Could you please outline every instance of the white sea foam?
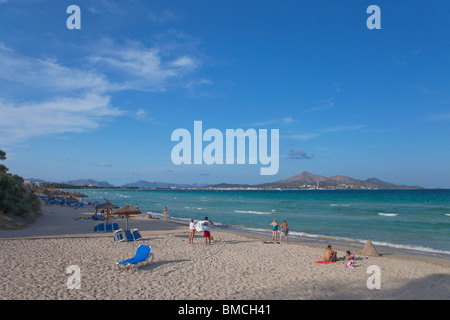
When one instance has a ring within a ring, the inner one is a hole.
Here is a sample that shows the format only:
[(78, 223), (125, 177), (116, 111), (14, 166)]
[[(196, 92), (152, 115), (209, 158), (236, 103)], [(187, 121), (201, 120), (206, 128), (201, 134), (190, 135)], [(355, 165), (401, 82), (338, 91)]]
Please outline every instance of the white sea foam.
[(351, 205), (349, 204), (330, 204), (330, 206), (343, 207), (348, 207)]
[(380, 213), (382, 212), (378, 213), (378, 215), (383, 216), (391, 217), (398, 216), (398, 214), (394, 213)]
[(257, 211), (247, 210), (249, 211), (234, 210), (235, 213), (245, 213), (254, 214), (269, 215), (272, 213), (270, 212), (263, 212)]
[(450, 254), (450, 251), (433, 249), (431, 248), (420, 246), (407, 245), (395, 244), (384, 242), (373, 241), (371, 242), (375, 245), (384, 246), (393, 248), (411, 250), (416, 251), (429, 253), (444, 254)]
[(450, 214), (445, 214), (446, 216), (450, 216)]

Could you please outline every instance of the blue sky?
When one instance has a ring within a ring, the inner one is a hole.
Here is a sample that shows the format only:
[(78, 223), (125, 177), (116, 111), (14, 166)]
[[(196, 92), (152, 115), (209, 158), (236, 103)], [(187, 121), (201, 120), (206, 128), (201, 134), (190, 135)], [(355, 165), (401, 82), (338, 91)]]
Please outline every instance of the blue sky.
[[(13, 172), (25, 177), (57, 182), (90, 178), (119, 185), (140, 180), (182, 183), (264, 183), (287, 178), (306, 170), (324, 176), (345, 175), (360, 179), (375, 177), (392, 183), (450, 188), (450, 7), (449, 1), (363, 1), (251, 0), (117, 1), (112, 0), (80, 1), (0, 0), (0, 149), (7, 152), (6, 166)], [(203, 129), (280, 129), (280, 169), (274, 176), (260, 176), (260, 165), (173, 165), (170, 153), (175, 144), (170, 138), (174, 129), (183, 128), (192, 131), (195, 120), (203, 121)], [(381, 8), (381, 30), (368, 30), (366, 8), (373, 3)], [(81, 9), (81, 30), (68, 30), (66, 8), (74, 3)]]

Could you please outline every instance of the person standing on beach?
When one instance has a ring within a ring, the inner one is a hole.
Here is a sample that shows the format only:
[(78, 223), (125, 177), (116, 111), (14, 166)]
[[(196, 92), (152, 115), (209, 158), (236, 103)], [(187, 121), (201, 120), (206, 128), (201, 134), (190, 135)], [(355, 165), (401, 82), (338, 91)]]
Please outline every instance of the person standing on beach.
[(163, 211), (164, 217), (164, 221), (166, 221), (166, 217), (168, 213), (168, 210), (166, 206)]
[(277, 235), (278, 225), (275, 218), (274, 220), (273, 218), (273, 222), (269, 225), (272, 227), (272, 240), (276, 241), (277, 239)]
[(195, 227), (194, 220), (192, 219), (190, 220), (189, 229), (190, 233), (189, 238), (189, 244), (193, 244), (194, 237), (195, 233)]
[(211, 225), (215, 224), (213, 222), (208, 220), (208, 217), (205, 217), (205, 220), (197, 223), (200, 224), (202, 229), (203, 229), (205, 241), (205, 245), (207, 246), (209, 241), (209, 244), (211, 244), (211, 238), (210, 229), (210, 225)]
[(288, 223), (287, 225), (286, 220), (283, 220), (283, 222), (280, 227), (281, 230), (280, 235), (280, 242), (282, 242), (282, 238), (284, 234), (286, 244), (288, 241), (287, 237), (289, 230)]

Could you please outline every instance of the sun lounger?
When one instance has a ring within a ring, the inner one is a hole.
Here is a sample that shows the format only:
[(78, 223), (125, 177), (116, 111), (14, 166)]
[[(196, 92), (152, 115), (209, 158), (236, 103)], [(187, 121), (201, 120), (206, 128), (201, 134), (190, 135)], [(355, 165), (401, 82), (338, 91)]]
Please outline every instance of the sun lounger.
[(142, 239), (142, 238), (138, 230), (139, 229), (134, 228), (136, 229), (131, 229), (130, 231), (134, 238), (134, 241), (138, 241)]
[(116, 263), (118, 266), (119, 270), (122, 269), (133, 269), (133, 267), (136, 271), (140, 266), (153, 262), (154, 254), (150, 253), (151, 249), (151, 246), (145, 245), (139, 245), (136, 252), (135, 256), (133, 258), (122, 261)]
[(127, 230), (120, 229), (116, 231), (115, 231), (113, 236), (114, 240), (119, 242), (126, 241), (138, 241), (142, 239), (142, 238), (138, 230), (139, 229), (135, 229)]
[(116, 223), (100, 223), (95, 226), (94, 227), (94, 231), (99, 232), (112, 232), (116, 230), (119, 230), (118, 224)]

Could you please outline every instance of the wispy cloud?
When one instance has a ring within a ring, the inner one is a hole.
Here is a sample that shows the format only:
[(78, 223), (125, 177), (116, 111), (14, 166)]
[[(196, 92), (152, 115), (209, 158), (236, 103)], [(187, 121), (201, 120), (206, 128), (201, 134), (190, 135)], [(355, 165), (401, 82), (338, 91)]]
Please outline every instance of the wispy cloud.
[[(89, 48), (85, 48), (88, 53), (77, 67), (67, 66), (55, 59), (47, 59), (23, 55), (0, 43), (0, 82), (15, 90), (4, 91), (8, 96), (0, 97), (0, 143), (11, 144), (24, 141), (31, 137), (54, 134), (83, 132), (98, 128), (100, 124), (120, 115), (127, 115), (142, 120), (152, 120), (144, 109), (140, 109), (136, 112), (127, 112), (111, 104), (111, 96), (118, 91), (127, 90), (134, 90), (163, 92), (173, 88), (180, 89), (192, 88), (197, 80), (187, 77), (201, 66), (200, 59), (191, 54), (173, 48), (146, 47), (142, 43), (129, 41), (122, 46), (110, 40), (101, 40), (98, 44), (94, 55)], [(39, 92), (38, 96), (23, 96), (22, 92)], [(200, 84), (208, 83), (205, 78)]]
[(278, 123), (279, 124), (290, 124), (295, 122), (298, 120), (296, 120), (290, 116), (286, 116), (286, 117), (281, 119), (277, 119), (259, 122), (256, 122), (249, 125), (252, 126), (258, 127), (262, 126), (265, 126)]
[(332, 132), (349, 131), (356, 130), (366, 127), (362, 125), (354, 125), (352, 126), (340, 126), (328, 128), (323, 130), (323, 132)]
[(317, 133), (308, 133), (304, 134), (295, 134), (286, 136), (286, 138), (299, 140), (303, 141), (307, 141), (315, 138), (321, 136)]
[(426, 121), (435, 122), (445, 122), (450, 121), (450, 112), (446, 112), (448, 113), (444, 113), (429, 115), (424, 118)]
[(185, 76), (187, 76), (200, 68), (202, 64), (200, 59), (191, 54), (179, 50), (179, 48), (171, 49), (164, 47), (146, 47), (142, 43), (134, 41), (128, 41), (123, 44), (119, 44), (109, 39), (103, 39), (100, 45), (96, 47), (95, 54), (90, 55), (88, 59), (94, 66), (101, 69), (104, 74), (113, 82), (118, 90), (133, 90), (162, 92), (175, 87), (185, 87), (193, 81)]
[(314, 157), (314, 155), (313, 154), (309, 154), (304, 151), (300, 149), (296, 149), (298, 150), (291, 150), (288, 155), (288, 158), (291, 159), (313, 159)]
[(110, 84), (104, 75), (81, 69), (67, 67), (57, 62), (56, 60), (36, 58), (23, 55), (7, 47), (0, 43), (0, 75), (0, 79), (21, 85), (40, 89), (52, 94), (66, 92), (76, 92), (79, 90), (85, 90), (103, 92), (110, 89)]
[(363, 125), (351, 125), (349, 126), (339, 126), (327, 128), (318, 131), (313, 133), (309, 133), (293, 134), (284, 136), (285, 138), (298, 140), (305, 141), (311, 140), (319, 137), (323, 135), (324, 134), (332, 133), (344, 131), (350, 131), (357, 130), (367, 127)]
[(54, 134), (73, 133), (78, 133), (98, 128), (101, 122), (107, 121), (109, 119), (123, 114), (123, 112), (117, 108), (111, 106), (109, 97), (92, 93), (76, 98), (67, 97), (59, 98), (53, 98), (47, 101), (21, 103), (9, 102), (0, 100), (0, 108), (1, 112), (0, 123), (0, 143), (7, 145), (22, 142), (31, 137)]
[(112, 167), (112, 165), (108, 162), (100, 162), (99, 164), (98, 162), (98, 166), (103, 167)]
[(302, 111), (304, 113), (309, 113), (313, 112), (327, 109), (331, 108), (335, 105), (334, 98), (329, 98), (327, 99), (318, 101), (316, 106), (312, 107)]

